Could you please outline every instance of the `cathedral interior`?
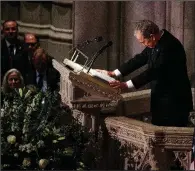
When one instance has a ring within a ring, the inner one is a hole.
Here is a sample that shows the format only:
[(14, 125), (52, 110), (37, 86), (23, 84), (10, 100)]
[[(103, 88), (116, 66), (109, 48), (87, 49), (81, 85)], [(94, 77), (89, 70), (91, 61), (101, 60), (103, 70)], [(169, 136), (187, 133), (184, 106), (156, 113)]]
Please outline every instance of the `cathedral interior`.
[[(77, 93), (79, 98), (82, 93), (78, 94), (77, 88), (73, 88), (71, 81), (78, 87), (83, 84), (80, 88), (85, 91), (91, 89), (90, 93), (101, 92), (99, 95), (107, 94), (112, 100), (116, 100), (119, 96), (114, 94), (115, 92), (103, 87), (92, 90), (95, 83), (86, 86), (78, 76), (70, 75), (61, 64), (65, 58), (71, 59), (76, 46), (84, 42), (88, 41), (89, 45), (82, 51), (87, 57), (91, 57), (98, 50), (109, 41), (112, 41), (112, 45), (103, 52), (94, 63), (93, 68), (98, 68), (108, 70), (113, 70), (119, 67), (123, 63), (144, 49), (135, 38), (133, 30), (133, 24), (138, 20), (150, 20), (156, 23), (160, 29), (166, 29), (176, 37), (183, 45), (186, 53), (188, 76), (190, 80), (193, 99), (193, 109), (192, 114), (195, 109), (195, 1), (91, 1), (69, 1), (57, 0), (55, 1), (1, 1), (1, 24), (6, 20), (16, 20), (18, 24), (19, 34), (19, 38), (23, 40), (25, 33), (32, 33), (38, 36), (40, 41), (40, 45), (47, 53), (47, 54), (55, 59), (54, 66), (61, 74), (60, 86), (60, 93), (62, 97), (62, 102), (72, 107), (74, 115), (81, 114), (81, 121), (83, 125), (87, 125), (93, 130), (97, 129), (97, 122), (103, 122), (110, 135), (115, 135), (121, 144), (125, 145), (126, 155), (120, 158), (116, 151), (114, 146), (111, 141), (107, 142), (112, 148), (107, 148), (106, 156), (99, 169), (150, 170), (173, 168), (173, 164), (178, 169), (171, 161), (177, 161), (181, 169), (190, 170), (190, 162), (193, 127), (182, 128), (170, 127), (160, 127), (154, 126), (146, 122), (149, 118), (149, 103), (150, 83), (137, 90), (127, 92), (120, 96), (124, 99), (122, 104), (118, 106), (114, 105), (106, 108), (108, 99), (101, 97), (98, 101), (94, 96), (88, 101), (84, 98), (75, 100)], [(126, 81), (147, 69), (144, 66), (120, 80)], [(105, 109), (96, 108), (96, 105), (103, 105)], [(97, 42), (97, 38), (101, 38), (101, 40)], [(85, 107), (90, 103), (91, 107)]]

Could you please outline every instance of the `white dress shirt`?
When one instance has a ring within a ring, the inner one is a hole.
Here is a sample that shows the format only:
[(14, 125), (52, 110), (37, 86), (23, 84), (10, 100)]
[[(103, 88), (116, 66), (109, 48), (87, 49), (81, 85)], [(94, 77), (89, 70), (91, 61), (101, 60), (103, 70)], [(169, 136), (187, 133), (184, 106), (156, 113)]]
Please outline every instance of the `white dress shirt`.
[[(41, 91), (45, 92), (47, 89), (47, 81), (46, 72), (44, 72), (43, 75), (43, 85)], [(38, 85), (39, 78), (40, 80), (39, 74), (36, 70), (36, 82)]]
[[(128, 80), (126, 83), (129, 89), (132, 88), (134, 88), (134, 86), (131, 80)], [(120, 71), (117, 69), (113, 71), (117, 77), (121, 75)], [(164, 33), (163, 29), (162, 31), (161, 29), (161, 36), (160, 39)]]
[[(5, 41), (7, 46), (9, 50), (10, 53), (10, 49), (9, 48), (11, 44), (6, 40)], [(16, 53), (16, 46), (14, 44), (14, 56)]]

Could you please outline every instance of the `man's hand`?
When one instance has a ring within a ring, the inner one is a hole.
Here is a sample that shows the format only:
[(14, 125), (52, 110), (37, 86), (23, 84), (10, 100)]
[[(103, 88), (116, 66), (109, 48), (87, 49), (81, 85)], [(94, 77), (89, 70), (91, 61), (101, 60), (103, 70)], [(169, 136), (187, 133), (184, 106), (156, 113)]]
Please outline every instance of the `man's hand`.
[(119, 89), (119, 88), (122, 89), (128, 89), (128, 87), (126, 83), (127, 82), (121, 82), (117, 80), (109, 82), (109, 84), (112, 88)]
[(112, 71), (103, 70), (99, 69), (97, 69), (95, 70), (99, 72), (110, 76), (113, 77), (115, 76), (115, 73)]

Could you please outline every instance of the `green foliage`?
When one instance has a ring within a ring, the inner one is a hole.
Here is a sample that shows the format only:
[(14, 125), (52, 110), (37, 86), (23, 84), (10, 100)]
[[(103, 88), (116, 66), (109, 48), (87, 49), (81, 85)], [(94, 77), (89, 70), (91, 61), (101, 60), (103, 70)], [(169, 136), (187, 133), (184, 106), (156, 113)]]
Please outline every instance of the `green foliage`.
[(95, 138), (94, 133), (90, 132), (77, 121), (76, 119), (72, 118), (71, 111), (68, 107), (62, 106), (59, 94), (56, 92), (47, 91), (46, 93), (38, 92), (32, 88), (23, 88), (9, 94), (4, 94), (3, 96), (1, 112), (1, 161), (2, 169), (7, 170), (15, 169), (16, 170), (44, 170), (42, 169), (50, 170), (65, 169), (75, 170), (94, 169), (101, 157), (100, 152), (101, 145)]

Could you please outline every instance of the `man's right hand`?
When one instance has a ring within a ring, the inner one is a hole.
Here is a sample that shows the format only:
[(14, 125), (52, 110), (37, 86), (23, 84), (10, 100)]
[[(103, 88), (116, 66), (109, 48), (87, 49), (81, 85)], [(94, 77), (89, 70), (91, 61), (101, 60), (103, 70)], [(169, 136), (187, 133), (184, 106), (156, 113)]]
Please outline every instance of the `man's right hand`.
[(112, 77), (115, 77), (115, 73), (112, 71), (103, 70), (99, 69), (96, 69), (96, 71), (97, 71), (104, 74), (108, 75)]

